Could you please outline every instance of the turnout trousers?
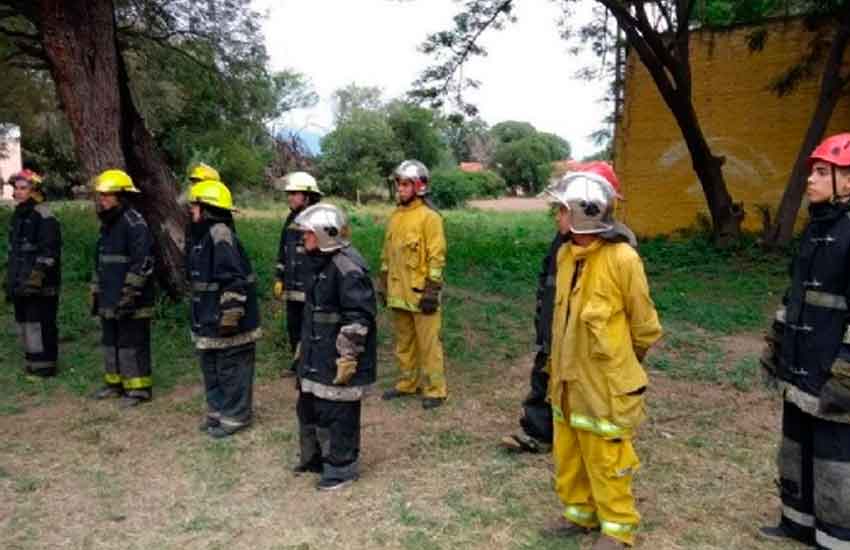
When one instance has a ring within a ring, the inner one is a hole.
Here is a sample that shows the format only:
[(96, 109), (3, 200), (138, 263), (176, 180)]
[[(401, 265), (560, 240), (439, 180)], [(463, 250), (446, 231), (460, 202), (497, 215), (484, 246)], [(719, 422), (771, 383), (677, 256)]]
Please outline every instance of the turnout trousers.
[(210, 419), (217, 420), (227, 430), (235, 431), (251, 423), (253, 406), (253, 386), (255, 371), (255, 342), (219, 349), (209, 349), (199, 350), (199, 360), (204, 382), (207, 405), (207, 414)]
[(441, 323), (441, 311), (429, 315), (398, 309), (392, 309), (392, 318), (395, 341), (395, 353), (400, 369), (400, 379), (395, 386), (399, 392), (412, 394), (420, 390), (425, 398), (447, 398), (447, 393), (442, 342), (440, 337)]
[(789, 401), (785, 401), (783, 408), (782, 431), (783, 436), (778, 459), (782, 508), (782, 524), (795, 538), (821, 549), (838, 550), (850, 550), (850, 424), (828, 421), (808, 414)]
[(58, 335), (57, 322), (58, 296), (27, 296), (14, 298), (15, 319), (17, 326), (17, 330), (25, 355), (25, 370), (30, 373), (44, 376), (55, 374), (58, 351)]
[(301, 454), (300, 460), (302, 465), (321, 466), (323, 479), (350, 480), (357, 479), (360, 447), (361, 401), (333, 401), (320, 398), (311, 393), (300, 391), (296, 407), (297, 416), (299, 421), (299, 434)]
[(104, 380), (107, 385), (121, 389), (126, 395), (147, 399), (152, 398), (152, 379), (150, 341), (151, 319), (102, 319), (102, 341), (104, 360)]
[(589, 528), (600, 528), (602, 533), (629, 545), (634, 544), (635, 532), (640, 519), (631, 489), (633, 475), (640, 465), (630, 438), (607, 439), (590, 431), (576, 429), (569, 424), (569, 408), (553, 410), (554, 426), (553, 458), (555, 467), (555, 489), (564, 507), (564, 517), (573, 523)]
[(547, 353), (539, 352), (535, 355), (533, 367), (530, 376), (530, 390), (522, 404), (523, 408), (523, 415), (520, 419), (520, 425), (525, 434), (539, 441), (551, 444), (553, 439), (552, 414), (552, 408), (547, 400), (549, 376), (545, 369), (548, 358)]

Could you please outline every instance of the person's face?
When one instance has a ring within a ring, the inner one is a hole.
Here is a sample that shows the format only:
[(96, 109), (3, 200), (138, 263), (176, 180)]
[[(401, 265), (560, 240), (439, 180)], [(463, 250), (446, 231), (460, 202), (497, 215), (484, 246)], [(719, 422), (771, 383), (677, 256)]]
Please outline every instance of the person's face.
[(411, 200), (412, 200), (415, 195), (415, 183), (411, 180), (396, 180), (398, 203), (405, 204)]
[(569, 234), (571, 229), (570, 228), (571, 221), (570, 220), (570, 212), (568, 208), (560, 204), (555, 214), (556, 223), (558, 231), (563, 237)]
[(314, 231), (304, 231), (304, 245), (306, 250), (311, 252), (316, 251), (319, 249), (318, 239)]
[(17, 180), (14, 184), (14, 188), (13, 197), (16, 203), (20, 204), (30, 199), (32, 195), (32, 187), (30, 183), (26, 181), (22, 180)]
[(196, 203), (190, 203), (190, 210), (191, 218), (193, 223), (200, 223), (202, 219), (202, 208), (200, 204)]
[[(815, 204), (829, 201), (832, 197), (833, 192), (832, 181), (832, 165), (823, 161), (814, 161), (811, 172), (807, 180), (806, 194), (809, 202)], [(850, 193), (850, 170), (836, 169), (835, 174), (835, 184), (838, 198), (846, 198)]]
[(97, 202), (100, 210), (105, 211), (113, 208), (118, 206), (119, 202), (118, 197), (116, 193), (98, 193), (97, 198)]
[(305, 206), (307, 201), (306, 193), (299, 191), (287, 192), (287, 199), (290, 209), (296, 210)]

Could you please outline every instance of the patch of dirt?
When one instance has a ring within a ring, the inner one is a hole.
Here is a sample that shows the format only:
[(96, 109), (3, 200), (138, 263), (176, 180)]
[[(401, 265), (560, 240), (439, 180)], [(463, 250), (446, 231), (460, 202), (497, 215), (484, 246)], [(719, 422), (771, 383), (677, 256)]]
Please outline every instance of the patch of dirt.
[(496, 199), (486, 199), (467, 201), (470, 207), (487, 210), (506, 212), (527, 211), (544, 211), (548, 209), (548, 204), (545, 200), (534, 197), (525, 198), (517, 197), (505, 197)]
[[(532, 356), (527, 355), (511, 364), (492, 362), (482, 382), (466, 383), (449, 369), (450, 398), (443, 408), (424, 412), (416, 398), (384, 402), (377, 391), (363, 403), (361, 480), (350, 489), (330, 495), (314, 491), (315, 476), (293, 477), (289, 471), (298, 454), (294, 385), (291, 380), (264, 381), (255, 387), (256, 426), (229, 441), (214, 442), (196, 431), (202, 405), (200, 384), (181, 387), (133, 411), (118, 412), (114, 402), (95, 402), (60, 394), (52, 404), (0, 419), (0, 534), (5, 547), (18, 549), (55, 548), (423, 548), (518, 549), (546, 543), (537, 534), (539, 527), (562, 510), (551, 486), (552, 464), (547, 455), (516, 456), (497, 449), (500, 436), (517, 431), (520, 403), (527, 391)], [(634, 484), (643, 520), (638, 549), (700, 548), (707, 549), (793, 548), (758, 540), (757, 527), (775, 520), (778, 507), (773, 481), (778, 425), (778, 405), (770, 395), (757, 391), (742, 393), (727, 386), (676, 381), (653, 373), (648, 398), (650, 418), (635, 442), (644, 465)], [(396, 374), (387, 360), (380, 385), (387, 388)], [(586, 536), (581, 545), (588, 548), (595, 538)]]
[(726, 363), (733, 364), (746, 357), (759, 357), (765, 345), (764, 331), (753, 333), (741, 333), (732, 335), (724, 336), (718, 339), (718, 342), (726, 354)]

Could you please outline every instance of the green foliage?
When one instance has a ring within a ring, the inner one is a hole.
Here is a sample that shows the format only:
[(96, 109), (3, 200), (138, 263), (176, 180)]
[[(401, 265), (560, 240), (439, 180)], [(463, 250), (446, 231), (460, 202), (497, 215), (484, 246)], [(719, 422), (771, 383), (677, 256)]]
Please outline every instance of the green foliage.
[(388, 107), (388, 123), (405, 157), (419, 160), (429, 167), (437, 167), (448, 155), (448, 149), (443, 140), (440, 130), (440, 122), (435, 115), (434, 111), (401, 101), (394, 101)]
[(473, 173), (454, 168), (434, 171), (432, 175), (432, 180), (430, 186), (430, 195), (432, 199), (439, 208), (456, 208), (464, 205), (467, 200), (474, 197), (493, 197), (501, 195), (506, 189), (504, 180), (498, 174), (488, 171)]
[(510, 120), (501, 122), (493, 126), (490, 130), (490, 136), (500, 144), (506, 144), (536, 135), (537, 131), (534, 126), (527, 122), (515, 121)]
[(346, 120), (350, 115), (359, 110), (374, 111), (378, 111), (382, 109), (384, 105), (382, 97), (382, 91), (379, 87), (367, 86), (360, 86), (355, 83), (352, 83), (335, 91), (332, 95), (332, 100), (336, 123), (338, 124)]
[(555, 134), (543, 132), (537, 133), (537, 138), (547, 147), (549, 156), (552, 160), (569, 160), (571, 156), (571, 148), (569, 143), (563, 138)]
[(360, 109), (356, 109), (340, 122), (334, 131), (325, 136), (321, 141), (322, 155), (319, 164), (324, 186), (331, 192), (354, 200), (363, 192), (372, 192), (382, 189), (387, 177), (399, 162), (404, 159), (404, 152), (400, 147), (384, 113)]
[(548, 142), (535, 135), (500, 144), (495, 151), (494, 162), (500, 174), (509, 185), (520, 185), (533, 192), (539, 192), (546, 184), (551, 174), (551, 162), (558, 159), (551, 157), (552, 151)]
[(472, 161), (489, 164), (494, 146), (493, 139), (490, 135), (487, 123), (479, 118), (473, 118), (468, 120), (461, 115), (449, 115), (442, 129), (444, 137), (456, 162)]

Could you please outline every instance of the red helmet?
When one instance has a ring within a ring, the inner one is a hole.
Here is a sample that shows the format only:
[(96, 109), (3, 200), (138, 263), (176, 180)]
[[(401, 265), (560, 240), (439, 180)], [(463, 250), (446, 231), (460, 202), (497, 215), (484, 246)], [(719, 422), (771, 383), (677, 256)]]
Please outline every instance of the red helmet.
[(826, 138), (816, 147), (809, 157), (808, 162), (810, 167), (817, 161), (823, 161), (839, 167), (850, 167), (850, 133), (841, 133)]
[(610, 164), (604, 161), (591, 161), (586, 163), (578, 163), (572, 167), (571, 172), (588, 172), (596, 174), (608, 181), (613, 188), (617, 198), (622, 199), (621, 188), (620, 183), (613, 169)]
[(42, 183), (42, 178), (38, 174), (33, 171), (29, 169), (24, 169), (12, 175), (9, 179), (9, 183), (12, 184), (16, 181), (21, 180), (28, 182), (35, 187), (36, 187)]

